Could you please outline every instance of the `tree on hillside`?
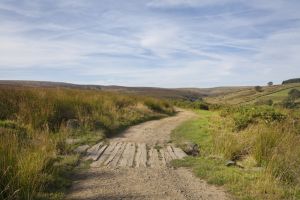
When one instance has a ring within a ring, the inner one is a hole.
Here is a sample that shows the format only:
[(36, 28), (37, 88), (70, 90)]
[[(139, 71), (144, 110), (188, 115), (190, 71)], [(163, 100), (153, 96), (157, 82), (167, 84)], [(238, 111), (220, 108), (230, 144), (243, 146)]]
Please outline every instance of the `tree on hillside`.
[(273, 84), (273, 82), (271, 80), (269, 83), (268, 81), (268, 86), (272, 86)]
[(255, 91), (260, 92), (264, 91), (263, 90), (261, 86), (256, 86), (254, 87)]

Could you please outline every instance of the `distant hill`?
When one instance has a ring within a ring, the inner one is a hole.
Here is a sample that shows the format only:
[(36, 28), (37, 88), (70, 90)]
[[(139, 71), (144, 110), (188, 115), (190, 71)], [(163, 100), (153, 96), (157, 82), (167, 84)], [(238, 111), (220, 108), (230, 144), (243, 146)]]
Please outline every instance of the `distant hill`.
[(81, 89), (98, 90), (122, 93), (138, 95), (149, 96), (159, 98), (180, 99), (193, 101), (199, 99), (205, 99), (208, 103), (227, 104), (249, 104), (271, 99), (275, 103), (281, 101), (287, 97), (288, 93), (291, 89), (295, 88), (300, 90), (300, 83), (292, 83), (280, 85), (267, 86), (263, 87), (261, 92), (255, 90), (253, 86), (240, 86), (226, 87), (204, 88), (168, 88), (146, 87), (131, 87), (111, 85), (110, 86), (96, 85), (84, 85), (59, 82), (35, 81), (6, 80), (0, 80), (0, 87), (10, 86), (25, 87), (59, 87), (75, 89)]
[(133, 87), (117, 86), (113, 85), (109, 86), (97, 85), (83, 85), (75, 84), (60, 82), (36, 81), (9, 80), (0, 80), (0, 86), (7, 86), (12, 85), (10, 86), (29, 87), (60, 87), (78, 89), (84, 89), (99, 90), (117, 92), (155, 97), (162, 98), (182, 99), (189, 100), (195, 100), (207, 97), (216, 97), (222, 95), (226, 95), (232, 93), (238, 92), (245, 89), (252, 88), (250, 87), (227, 87), (205, 88), (178, 88), (172, 89), (168, 88), (146, 87)]
[(113, 86), (93, 85), (83, 85), (75, 84), (60, 82), (36, 81), (32, 81), (10, 80), (0, 80), (0, 86), (7, 86), (30, 87), (50, 87), (52, 88), (59, 87), (77, 89), (86, 89), (97, 90), (117, 92), (148, 96), (156, 97), (161, 98), (167, 98), (184, 99), (193, 100), (200, 99), (206, 96), (206, 94), (199, 91), (195, 91), (174, 89), (163, 88), (147, 87), (133, 87), (117, 86), (111, 85)]
[(60, 82), (41, 81), (32, 81), (14, 80), (0, 80), (0, 85), (4, 85), (19, 86), (39, 87), (63, 87), (68, 88), (87, 89), (101, 89), (101, 86), (93, 85), (81, 85), (68, 83)]

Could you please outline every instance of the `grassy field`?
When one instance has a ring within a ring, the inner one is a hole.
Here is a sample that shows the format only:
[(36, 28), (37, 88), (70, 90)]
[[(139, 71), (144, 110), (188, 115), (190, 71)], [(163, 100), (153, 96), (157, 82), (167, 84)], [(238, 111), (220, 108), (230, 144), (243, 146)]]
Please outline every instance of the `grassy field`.
[[(299, 121), (295, 124), (295, 116), (299, 116), (299, 113), (293, 112), (276, 111), (262, 108), (255, 108), (260, 112), (240, 110), (237, 108), (229, 111), (226, 109), (222, 111), (197, 111), (199, 118), (186, 122), (173, 131), (172, 138), (179, 146), (186, 141), (191, 141), (197, 143), (200, 148), (200, 156), (196, 157), (189, 157), (184, 160), (177, 160), (172, 164), (177, 167), (183, 166), (192, 168), (196, 175), (206, 180), (210, 183), (223, 186), (237, 199), (258, 199), (263, 200), (296, 199), (300, 199), (300, 185), (299, 172), (300, 161), (299, 156), (300, 150), (299, 125)], [(236, 121), (241, 120), (248, 125), (240, 129), (236, 130)], [(232, 160), (237, 164), (233, 166), (226, 166), (227, 161)], [(279, 116), (277, 112), (283, 112), (284, 119)], [(244, 120), (249, 118), (250, 115), (253, 120)], [(270, 120), (267, 123), (265, 119)], [(264, 113), (259, 115), (256, 113)]]
[(274, 103), (278, 103), (282, 101), (283, 99), (287, 97), (289, 92), (293, 89), (295, 89), (300, 90), (300, 86), (294, 86), (296, 87), (286, 89), (280, 90), (277, 92), (266, 95), (257, 99), (256, 101), (263, 100), (265, 100), (272, 99)]
[(89, 90), (50, 88), (15, 87), (1, 86), (0, 89), (0, 199), (62, 199), (66, 188), (70, 185), (69, 177), (74, 169), (78, 164), (80, 155), (74, 153), (73, 149), (82, 144), (91, 144), (117, 133), (129, 126), (151, 119), (163, 117), (174, 113), (173, 107), (167, 101), (143, 97), (124, 95), (108, 92)]
[(249, 87), (242, 89), (238, 91), (233, 91), (224, 95), (213, 96), (205, 98), (205, 101), (212, 104), (229, 104), (233, 105), (238, 104), (252, 104), (262, 100), (267, 100), (271, 99), (276, 103), (280, 102), (281, 101), (288, 96), (288, 92), (292, 89), (294, 88), (296, 89), (300, 89), (300, 85), (299, 83), (295, 83), (293, 84), (280, 85), (268, 86), (262, 87), (262, 91), (256, 91), (253, 86), (253, 88), (249, 88)]

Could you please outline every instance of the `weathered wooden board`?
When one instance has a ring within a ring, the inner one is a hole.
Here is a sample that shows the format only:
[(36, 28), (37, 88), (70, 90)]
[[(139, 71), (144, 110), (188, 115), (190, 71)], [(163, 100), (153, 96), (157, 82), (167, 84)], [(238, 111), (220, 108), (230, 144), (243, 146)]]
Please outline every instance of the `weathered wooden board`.
[(135, 162), (136, 163), (136, 167), (141, 167), (139, 166), (146, 167), (147, 165), (147, 155), (146, 144), (142, 143), (139, 143), (137, 146), (137, 150)]

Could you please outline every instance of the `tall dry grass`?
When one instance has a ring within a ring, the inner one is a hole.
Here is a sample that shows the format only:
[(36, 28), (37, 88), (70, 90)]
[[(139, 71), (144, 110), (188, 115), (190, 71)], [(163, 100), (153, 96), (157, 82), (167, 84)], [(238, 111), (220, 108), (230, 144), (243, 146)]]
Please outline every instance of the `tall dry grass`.
[(43, 177), (47, 174), (44, 170), (44, 168), (50, 160), (56, 156), (55, 147), (56, 141), (52, 140), (47, 133), (28, 133), (28, 135), (20, 135), (20, 130), (0, 127), (0, 132), (0, 192), (0, 199), (33, 199), (43, 188)]
[[(174, 112), (173, 108), (166, 102), (162, 100), (158, 100), (151, 98), (123, 95), (114, 93), (85, 90), (32, 88), (18, 88), (14, 87), (6, 88), (1, 87), (0, 90), (0, 119), (10, 119), (27, 125), (34, 129), (43, 129), (47, 128), (51, 131), (56, 131), (69, 119), (78, 119), (82, 125), (93, 128), (95, 121), (102, 123), (103, 127), (108, 130), (113, 130), (123, 126), (127, 126), (134, 122), (152, 115), (163, 114), (170, 114)], [(144, 104), (148, 109), (138, 109), (137, 104)]]

